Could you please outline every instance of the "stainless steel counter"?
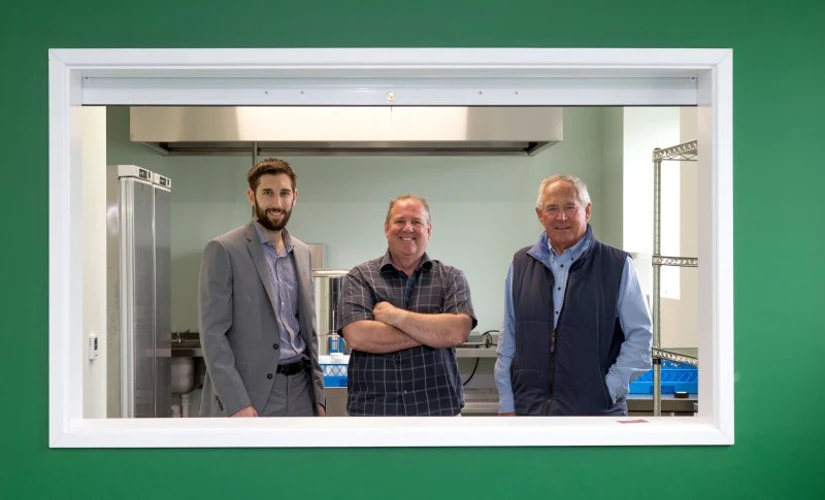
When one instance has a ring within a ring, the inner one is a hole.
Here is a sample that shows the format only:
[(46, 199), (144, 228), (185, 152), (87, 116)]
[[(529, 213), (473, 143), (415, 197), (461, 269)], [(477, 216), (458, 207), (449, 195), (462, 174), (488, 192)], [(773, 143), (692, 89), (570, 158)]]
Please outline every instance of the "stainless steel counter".
[(185, 357), (202, 358), (203, 354), (202, 350), (199, 344), (189, 345), (177, 345), (173, 344), (172, 346), (171, 353), (172, 357)]
[[(462, 412), (463, 416), (481, 416), (496, 415), (498, 411), (498, 397), (491, 379), (487, 388), (485, 382), (479, 387), (465, 387), (465, 406)], [(177, 335), (173, 333), (172, 340), (172, 357), (203, 358), (203, 352), (196, 333), (185, 332)], [(681, 399), (668, 395), (662, 396), (662, 416), (691, 416), (695, 414), (696, 395), (692, 394), (689, 398)], [(480, 342), (468, 342), (456, 348), (456, 357), (462, 360), (477, 358), (484, 360), (496, 358), (496, 345), (485, 345)], [(347, 391), (346, 387), (327, 387), (326, 391), (327, 401), (327, 415), (332, 416), (346, 416), (346, 405)], [(630, 416), (652, 416), (653, 405), (652, 396), (638, 396), (634, 395), (628, 398), (628, 411)], [(483, 363), (492, 363), (492, 361), (483, 361)]]
[[(172, 357), (203, 357), (203, 354), (200, 342), (196, 341), (188, 341), (178, 342), (172, 341)], [(495, 346), (487, 347), (456, 347), (456, 356), (459, 358), (496, 358), (496, 352)]]
[(171, 341), (172, 357), (184, 357), (203, 358), (199, 334), (200, 333), (188, 331), (182, 332), (171, 332)]
[(461, 346), (456, 348), (456, 358), (496, 358), (497, 355), (495, 346), (486, 347), (482, 346)]
[[(661, 408), (662, 416), (694, 416), (696, 404), (698, 403), (697, 395), (692, 394), (687, 398), (676, 398), (672, 395), (662, 395), (661, 404)], [(629, 416), (653, 416), (653, 400), (651, 395), (645, 396), (638, 396), (632, 395), (627, 400)]]

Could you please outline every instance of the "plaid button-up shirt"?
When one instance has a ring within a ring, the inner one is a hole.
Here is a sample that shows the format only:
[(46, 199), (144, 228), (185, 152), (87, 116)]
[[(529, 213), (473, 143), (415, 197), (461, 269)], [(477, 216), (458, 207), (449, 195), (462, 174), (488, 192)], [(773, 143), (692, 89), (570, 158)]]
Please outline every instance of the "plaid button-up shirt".
[[(425, 345), (388, 354), (373, 354), (352, 350), (348, 368), (348, 396), (347, 411), (351, 415), (395, 416), (458, 415), (463, 405), (463, 391), (454, 348), (432, 348)], [(465, 276), (460, 270), (431, 259), (425, 254), (419, 267), (410, 278), (393, 266), (388, 251), (384, 256), (354, 267), (344, 279), (336, 328), (340, 334), (344, 326), (359, 320), (374, 320), (373, 307), (384, 300), (396, 307), (418, 313), (431, 314), (447, 313), (466, 314), (472, 318), (472, 328), (477, 324), (472, 307), (469, 288)]]

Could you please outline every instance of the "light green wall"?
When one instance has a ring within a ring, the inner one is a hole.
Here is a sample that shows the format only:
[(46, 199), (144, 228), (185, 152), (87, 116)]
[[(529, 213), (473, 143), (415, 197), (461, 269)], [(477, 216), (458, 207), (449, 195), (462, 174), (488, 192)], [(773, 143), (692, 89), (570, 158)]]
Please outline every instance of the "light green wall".
[[(824, 393), (819, 389), (825, 340), (822, 312), (825, 244), (823, 227), (825, 170), (821, 166), (822, 83), (825, 79), (823, 4), (815, 0), (793, 0), (782, 2), (699, 0), (687, 2), (588, 0), (477, 0), (473, 2), (423, 0), (390, 4), (377, 1), (262, 2), (250, 0), (216, 3), (177, 0), (42, 2), (5, 2), (0, 17), (0, 59), (8, 70), (0, 80), (4, 100), (0, 131), (4, 146), (0, 206), (5, 235), (0, 252), (4, 264), (1, 294), (5, 359), (0, 365), (4, 431), (1, 435), (0, 497), (7, 498), (299, 498), (313, 496), (341, 498), (496, 498), (629, 499), (647, 495), (671, 499), (825, 499)], [(47, 49), (74, 47), (327, 47), (729, 47), (734, 49), (734, 273), (736, 445), (727, 447), (501, 448), (424, 449), (207, 449), (52, 450), (48, 448), (48, 146)]]
[[(389, 199), (409, 191), (424, 196), (430, 205), (434, 228), (428, 251), (432, 257), (462, 269), (468, 277), (480, 332), (501, 327), (504, 277), (513, 253), (519, 248), (533, 243), (542, 230), (533, 211), (540, 179), (554, 173), (572, 173), (586, 180), (592, 192), (594, 210), (593, 227), (599, 235), (601, 214), (616, 212), (604, 209), (600, 200), (605, 191), (621, 190), (621, 184), (604, 189), (601, 145), (603, 108), (569, 108), (564, 110), (564, 140), (533, 157), (287, 157), (297, 171), (299, 198), (288, 229), (302, 241), (325, 244), (327, 267), (348, 268), (383, 254), (387, 246), (382, 227)], [(208, 240), (249, 221), (250, 213), (246, 195), (246, 175), (251, 157), (164, 157), (128, 140), (128, 107), (108, 108), (108, 164), (137, 164), (168, 175), (173, 181), (172, 208), (172, 261), (173, 331), (197, 330), (197, 282), (202, 249)]]
[(604, 241), (621, 248), (623, 247), (623, 231), (625, 215), (623, 208), (624, 185), (623, 170), (623, 136), (623, 108), (614, 107), (603, 109), (601, 133), (602, 161), (602, 193), (600, 206), (604, 207), (598, 212), (601, 225), (600, 238)]

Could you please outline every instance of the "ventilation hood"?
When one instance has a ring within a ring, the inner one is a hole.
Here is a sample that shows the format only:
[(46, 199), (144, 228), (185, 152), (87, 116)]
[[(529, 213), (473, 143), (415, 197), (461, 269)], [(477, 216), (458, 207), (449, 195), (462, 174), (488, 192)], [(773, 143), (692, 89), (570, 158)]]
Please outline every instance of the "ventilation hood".
[(385, 107), (130, 107), (130, 141), (143, 143), (163, 155), (252, 155), (256, 156), (331, 155), (533, 155), (562, 140), (562, 107)]

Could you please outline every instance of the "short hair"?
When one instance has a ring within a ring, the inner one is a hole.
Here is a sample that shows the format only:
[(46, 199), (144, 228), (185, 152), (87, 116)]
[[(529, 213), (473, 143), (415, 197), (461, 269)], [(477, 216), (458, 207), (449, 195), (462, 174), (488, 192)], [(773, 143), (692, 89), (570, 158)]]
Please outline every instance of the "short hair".
[(297, 188), (297, 176), (287, 161), (281, 159), (271, 158), (266, 158), (255, 164), (248, 172), (247, 176), (249, 187), (252, 191), (256, 191), (259, 184), (260, 178), (264, 175), (274, 175), (285, 174), (290, 178), (293, 191)]
[(578, 199), (584, 207), (591, 203), (591, 199), (586, 184), (579, 178), (573, 175), (565, 174), (557, 174), (544, 178), (541, 182), (538, 191), (538, 195), (536, 205), (538, 208), (542, 208), (543, 195), (546, 188), (551, 184), (558, 181), (566, 181), (571, 183), (576, 191)]
[(411, 194), (405, 194), (395, 198), (389, 202), (388, 210), (387, 211), (385, 220), (385, 224), (389, 223), (391, 215), (392, 210), (395, 204), (399, 201), (407, 199), (412, 199), (420, 202), (423, 206), (427, 214), (427, 223), (431, 224), (430, 210), (427, 202), (424, 198), (417, 195)]

